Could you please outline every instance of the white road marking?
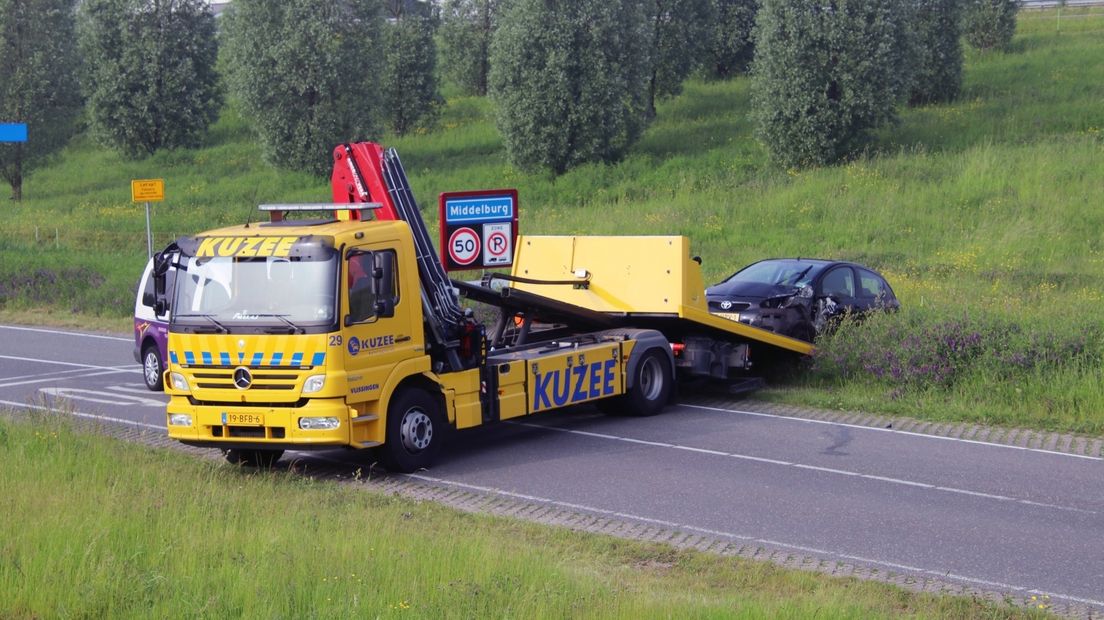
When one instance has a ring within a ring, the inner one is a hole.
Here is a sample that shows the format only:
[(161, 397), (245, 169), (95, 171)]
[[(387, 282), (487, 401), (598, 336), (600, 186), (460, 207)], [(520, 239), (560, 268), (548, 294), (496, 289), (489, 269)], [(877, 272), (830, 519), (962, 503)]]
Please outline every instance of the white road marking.
[(52, 334), (58, 335), (73, 336), (128, 342), (134, 342), (134, 338), (124, 338), (120, 337), (58, 330), (51, 330), (39, 328), (21, 327), (5, 325), (0, 325), (0, 329), (5, 329), (19, 331), (23, 331)]
[(87, 419), (92, 419), (153, 429), (167, 431), (167, 427), (130, 420), (95, 414), (91, 414), (77, 411), (66, 411), (55, 408), (11, 401), (4, 400), (0, 400), (0, 405), (6, 405), (23, 409), (30, 409), (53, 413), (57, 413)]
[[(106, 389), (129, 394), (139, 394), (139, 395), (151, 397), (159, 393), (148, 389), (145, 385), (141, 383), (133, 384), (107, 386)], [(167, 401), (159, 401), (163, 405), (167, 404)]]
[(25, 375), (10, 377), (6, 377), (0, 378), (1, 382), (15, 381), (25, 379), (34, 379), (48, 377), (56, 377), (60, 375), (82, 372), (87, 369), (81, 369), (76, 369), (62, 370), (43, 373), (38, 373), (30, 375)]
[(1035, 448), (928, 434), (892, 429), (788, 416), (758, 412), (680, 403), (676, 406), (723, 413), (735, 414), (784, 420), (798, 423), (826, 425), (844, 427), (868, 431), (890, 433), (935, 440), (948, 441), (999, 448), (1016, 450), (1095, 461), (1104, 461), (1104, 457), (1100, 457)]
[(1097, 515), (1098, 511), (1060, 505), (1043, 503), (1007, 496), (982, 493), (975, 491), (859, 472), (766, 458), (736, 453), (732, 453), (674, 444), (665, 444), (657, 442), (646, 442), (626, 437), (523, 422), (509, 421), (508, 424), (620, 442), (639, 444), (643, 443), (651, 446), (775, 465), (882, 482), (897, 485), (921, 488), (930, 490), (1011, 502), (1038, 507), (1092, 515)]
[[(89, 369), (102, 370), (121, 370), (122, 368), (116, 366), (112, 367), (77, 363), (37, 358), (32, 358), (16, 356), (0, 355), (0, 359), (9, 359), (13, 360), (66, 366)], [(129, 370), (131, 367), (123, 367)]]
[(143, 406), (164, 408), (167, 402), (126, 394), (80, 388), (56, 387), (38, 389), (41, 393), (52, 396), (111, 405), (126, 406)]
[[(43, 383), (64, 381), (122, 373), (141, 373), (141, 370), (128, 367), (116, 369), (64, 377), (54, 377), (35, 379), (30, 379), (23, 381), (4, 383), (0, 383), (0, 388), (4, 388), (37, 383)], [(66, 371), (69, 372), (82, 372), (84, 369), (77, 371)]]
[(816, 556), (844, 559), (862, 564), (875, 565), (916, 573), (1030, 595), (1047, 596), (1051, 598), (1097, 606), (1104, 606), (1104, 600), (1097, 600), (1041, 590), (1030, 587), (993, 581), (952, 573), (948, 571), (907, 565), (855, 555), (734, 533), (703, 528), (691, 525), (580, 504), (503, 490), (498, 488), (476, 485), (418, 474), (406, 474), (403, 476), (428, 482), (485, 493), (594, 513), (724, 538), (761, 544), (766, 546), (792, 550)]

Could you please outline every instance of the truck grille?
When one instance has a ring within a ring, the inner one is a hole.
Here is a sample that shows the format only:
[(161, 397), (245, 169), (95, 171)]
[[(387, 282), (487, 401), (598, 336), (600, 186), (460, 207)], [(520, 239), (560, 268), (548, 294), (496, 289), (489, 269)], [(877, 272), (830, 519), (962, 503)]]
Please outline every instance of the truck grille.
[[(252, 373), (252, 384), (244, 391), (255, 390), (294, 390), (300, 377), (298, 370), (281, 371), (265, 369), (261, 371)], [(193, 373), (197, 388), (204, 389), (237, 389), (234, 383), (234, 368), (221, 368), (217, 369), (204, 369)]]

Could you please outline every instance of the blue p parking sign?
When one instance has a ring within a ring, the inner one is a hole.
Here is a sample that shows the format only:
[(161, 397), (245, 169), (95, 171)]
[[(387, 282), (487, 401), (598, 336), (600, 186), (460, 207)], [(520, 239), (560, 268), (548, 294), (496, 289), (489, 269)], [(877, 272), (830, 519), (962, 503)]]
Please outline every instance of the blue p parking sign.
[(28, 138), (27, 125), (24, 123), (0, 123), (0, 142), (19, 143), (27, 142)]

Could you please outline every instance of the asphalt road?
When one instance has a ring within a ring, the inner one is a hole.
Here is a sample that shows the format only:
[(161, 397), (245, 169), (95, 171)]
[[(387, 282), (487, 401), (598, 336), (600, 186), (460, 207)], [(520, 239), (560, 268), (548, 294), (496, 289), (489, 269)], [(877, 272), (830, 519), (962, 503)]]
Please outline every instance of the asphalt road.
[[(608, 418), (586, 406), (457, 434), (434, 469), (414, 477), (465, 489), (542, 502), (739, 541), (922, 576), (935, 576), (989, 590), (1044, 594), (1056, 601), (1104, 608), (1104, 459), (765, 414), (733, 405), (721, 408), (680, 404), (653, 418)], [(59, 409), (73, 415), (121, 419), (163, 429), (165, 396), (145, 390), (129, 338), (0, 325), (0, 406)], [(358, 464), (356, 453), (336, 451), (308, 457)]]

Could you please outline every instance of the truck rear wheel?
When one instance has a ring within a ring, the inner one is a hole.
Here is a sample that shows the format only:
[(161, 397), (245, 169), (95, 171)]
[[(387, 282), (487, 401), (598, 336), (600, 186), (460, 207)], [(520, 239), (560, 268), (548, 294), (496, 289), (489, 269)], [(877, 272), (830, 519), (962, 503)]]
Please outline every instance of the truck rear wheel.
[(232, 464), (247, 467), (252, 467), (264, 469), (268, 469), (272, 468), (282, 455), (284, 450), (272, 449), (227, 449), (223, 451), (225, 459)]
[(637, 416), (651, 416), (659, 413), (669, 401), (673, 387), (673, 375), (670, 363), (663, 351), (654, 348), (645, 352), (643, 356), (636, 365), (631, 376), (631, 386), (623, 396), (597, 403), (603, 412), (620, 415)]
[(388, 406), (386, 440), (378, 453), (381, 461), (389, 471), (408, 473), (430, 466), (440, 450), (444, 438), (445, 424), (440, 402), (436, 398), (422, 389), (410, 388), (399, 391)]

